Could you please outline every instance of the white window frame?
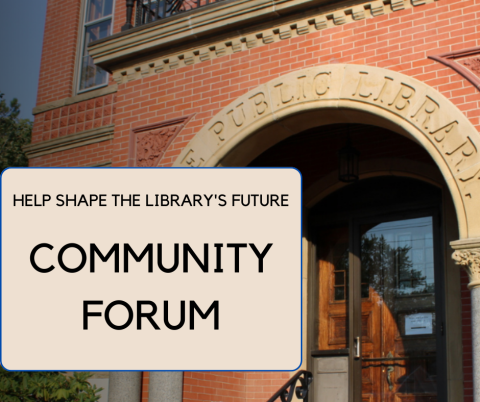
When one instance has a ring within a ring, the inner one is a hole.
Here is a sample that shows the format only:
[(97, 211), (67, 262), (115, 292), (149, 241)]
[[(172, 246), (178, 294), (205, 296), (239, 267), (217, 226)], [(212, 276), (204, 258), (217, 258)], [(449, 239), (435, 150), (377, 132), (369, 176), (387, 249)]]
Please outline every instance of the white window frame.
[(116, 0), (112, 0), (112, 13), (108, 16), (97, 19), (92, 21), (86, 22), (87, 18), (88, 5), (91, 0), (83, 0), (82, 8), (83, 8), (81, 24), (80, 25), (76, 68), (76, 76), (74, 80), (75, 84), (74, 93), (79, 94), (83, 93), (108, 86), (109, 84), (108, 71), (107, 74), (107, 83), (98, 85), (83, 89), (80, 89), (81, 81), (82, 77), (83, 57), (85, 46), (85, 38), (86, 30), (89, 26), (100, 23), (106, 21), (111, 20), (111, 31), (108, 36), (112, 35), (114, 24), (114, 19)]

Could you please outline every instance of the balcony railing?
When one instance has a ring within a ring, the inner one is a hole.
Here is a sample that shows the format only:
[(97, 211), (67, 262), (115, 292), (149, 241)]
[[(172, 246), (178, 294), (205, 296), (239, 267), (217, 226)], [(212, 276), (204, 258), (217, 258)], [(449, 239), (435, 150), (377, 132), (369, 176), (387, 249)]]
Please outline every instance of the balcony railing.
[[(152, 22), (178, 14), (196, 9), (223, 0), (126, 0), (127, 13), (126, 14), (126, 22), (121, 31), (123, 31)], [(132, 17), (134, 14), (134, 21), (132, 25)]]

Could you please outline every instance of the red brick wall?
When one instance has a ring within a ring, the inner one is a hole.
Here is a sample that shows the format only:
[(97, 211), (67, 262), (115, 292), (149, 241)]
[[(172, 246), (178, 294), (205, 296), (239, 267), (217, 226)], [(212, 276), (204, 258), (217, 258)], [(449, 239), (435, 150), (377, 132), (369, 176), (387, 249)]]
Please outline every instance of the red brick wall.
[[(184, 402), (204, 401), (215, 402), (264, 402), (270, 397), (282, 386), (287, 382), (290, 377), (290, 373), (280, 372), (184, 372), (183, 399)], [(148, 395), (149, 373), (144, 371), (142, 381), (142, 402), (148, 402)]]
[[(114, 8), (113, 33), (112, 31), (113, 34), (121, 32), (121, 28), (124, 24), (125, 26), (126, 18), (126, 4), (125, 0), (115, 0)], [(133, 22), (133, 17), (132, 20)]]
[(246, 385), (246, 396), (245, 400), (249, 402), (264, 402), (269, 398), (285, 384), (291, 376), (291, 373), (271, 372), (252, 372), (250, 373), (246, 373), (247, 384)]
[(104, 96), (55, 109), (40, 114), (36, 116), (32, 136), (32, 143), (36, 143), (72, 134), (78, 133), (82, 131), (109, 125), (114, 123), (114, 116), (116, 112), (115, 106), (116, 94), (110, 94)]
[(246, 375), (242, 372), (185, 372), (184, 377), (183, 400), (186, 402), (196, 401), (229, 402), (243, 402), (245, 398)]
[(276, 392), (290, 377), (290, 373), (280, 372), (185, 372), (184, 377), (184, 390), (183, 401), (188, 402), (198, 401), (225, 402), (264, 402)]
[(47, 7), (41, 64), (37, 100), (37, 106), (50, 102), (72, 96), (73, 80), (76, 55), (76, 50), (81, 14), (80, 10), (81, 0), (48, 0)]
[(142, 383), (141, 398), (141, 402), (148, 402), (149, 392), (149, 372), (142, 372)]

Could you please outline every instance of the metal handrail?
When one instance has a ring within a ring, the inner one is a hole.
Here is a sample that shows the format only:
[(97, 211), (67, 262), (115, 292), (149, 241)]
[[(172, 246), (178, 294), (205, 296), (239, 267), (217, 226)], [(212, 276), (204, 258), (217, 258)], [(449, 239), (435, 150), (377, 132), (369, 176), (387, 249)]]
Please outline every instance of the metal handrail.
[[(301, 370), (288, 381), (286, 382), (284, 386), (277, 391), (267, 402), (273, 402), (279, 398), (280, 398), (281, 402), (291, 402), (295, 393), (297, 398), (308, 402), (309, 388), (313, 380), (313, 376), (311, 372), (305, 370)], [(296, 386), (297, 382), (300, 382), (300, 386)]]
[[(126, 6), (127, 10), (126, 15), (126, 22), (122, 29), (123, 31), (159, 20), (165, 18), (205, 6), (223, 0), (126, 0)], [(134, 24), (132, 24), (132, 17), (134, 13)]]

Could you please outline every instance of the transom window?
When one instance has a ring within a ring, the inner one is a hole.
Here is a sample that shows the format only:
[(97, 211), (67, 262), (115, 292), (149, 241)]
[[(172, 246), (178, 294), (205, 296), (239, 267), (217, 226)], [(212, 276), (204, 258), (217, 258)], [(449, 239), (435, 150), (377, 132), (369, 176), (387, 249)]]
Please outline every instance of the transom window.
[(87, 48), (90, 42), (104, 38), (111, 35), (112, 29), (113, 0), (87, 0), (85, 13), (83, 35), (82, 52), (79, 83), (79, 92), (107, 85), (108, 83), (108, 73), (104, 70), (94, 64), (93, 59), (89, 56)]

